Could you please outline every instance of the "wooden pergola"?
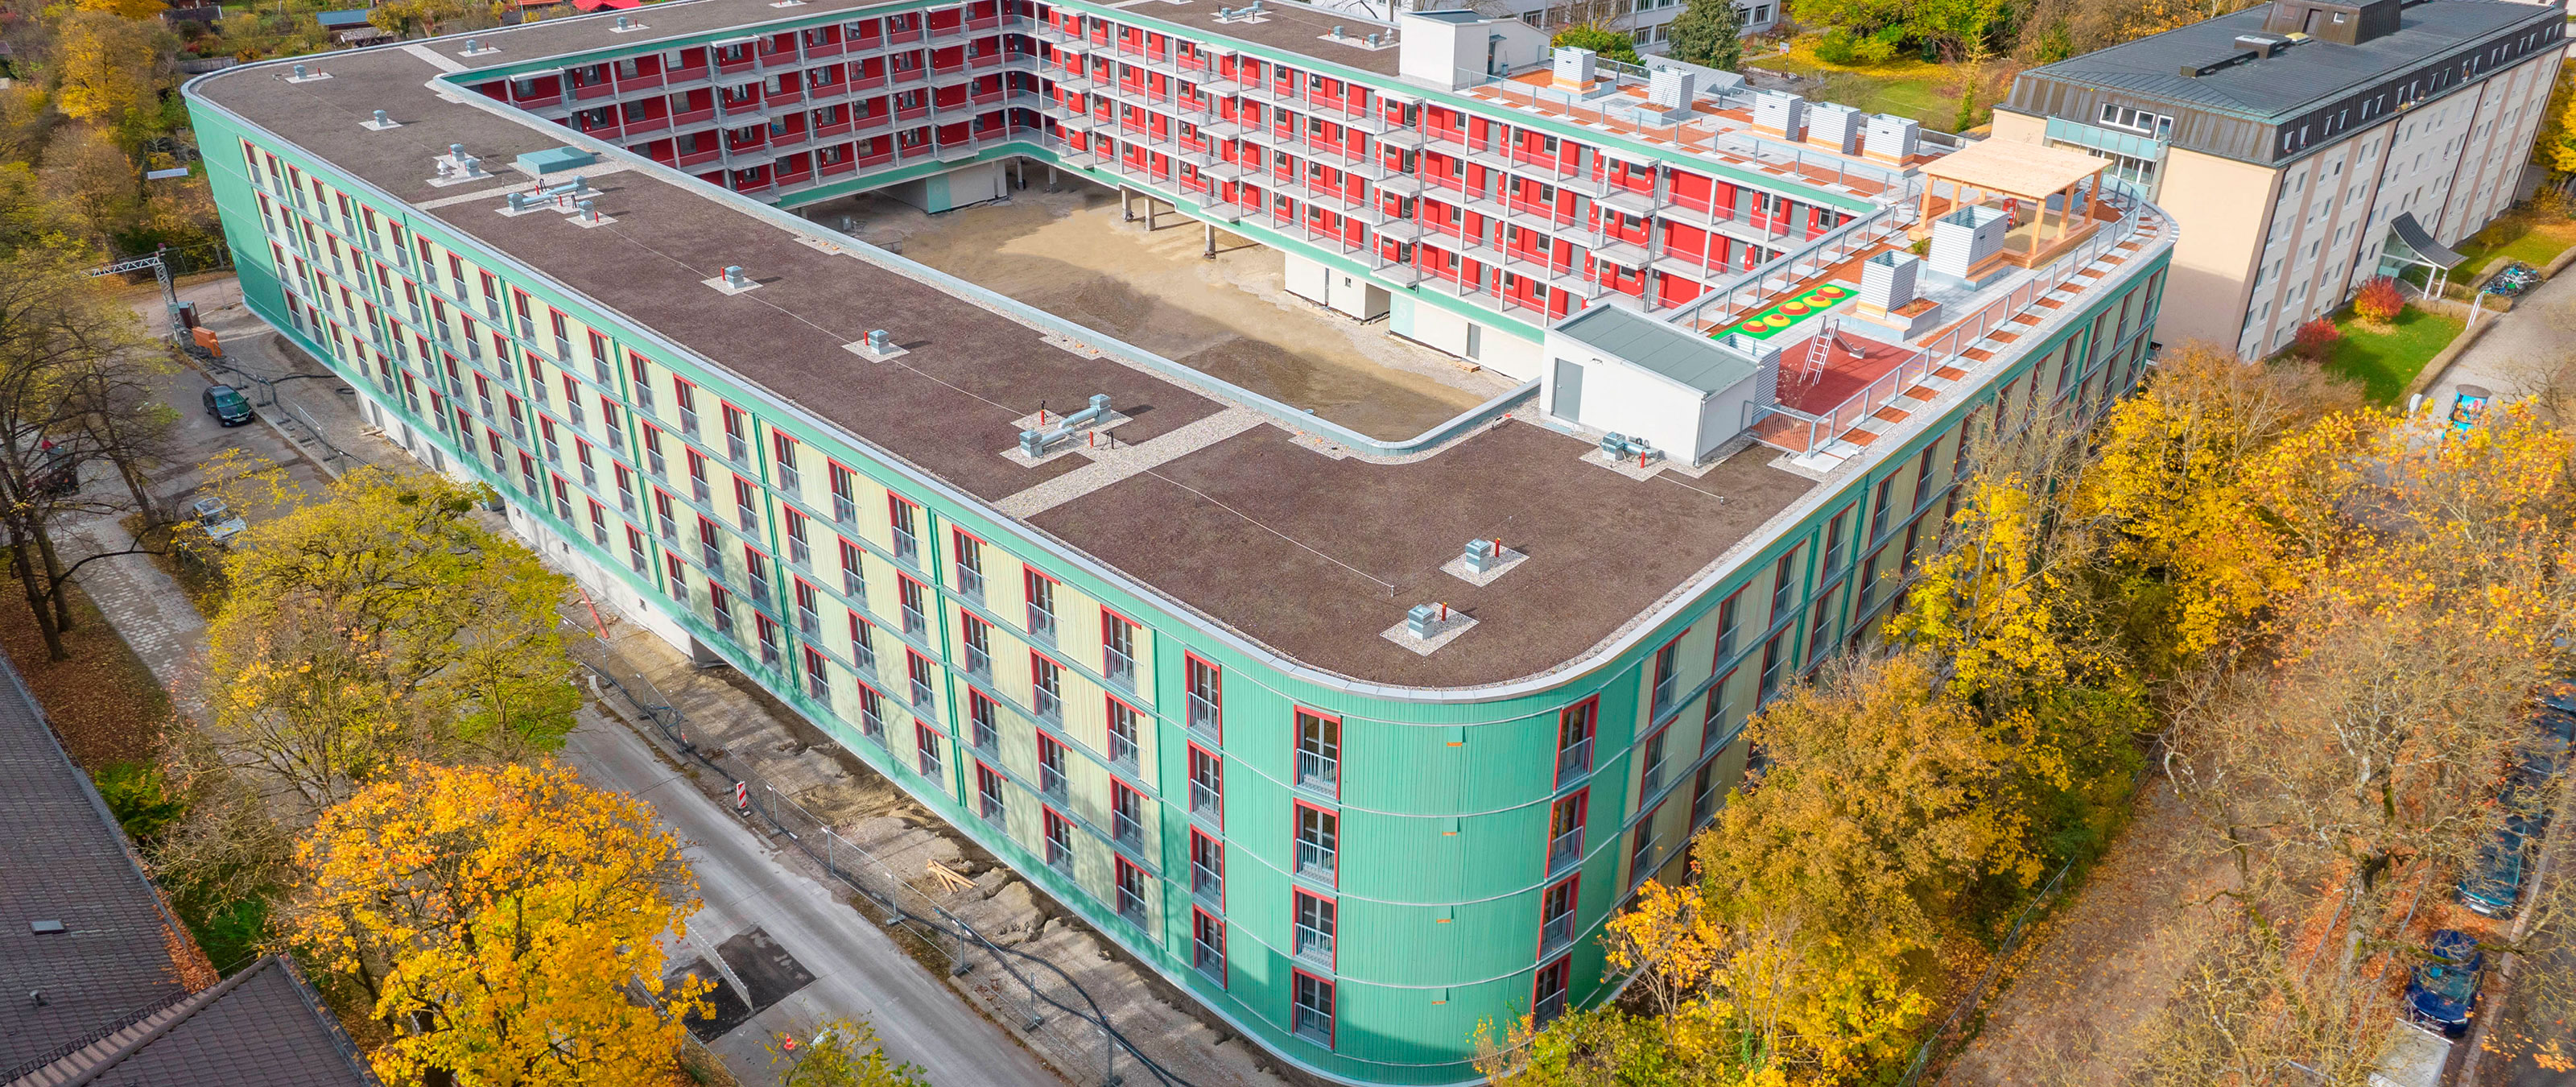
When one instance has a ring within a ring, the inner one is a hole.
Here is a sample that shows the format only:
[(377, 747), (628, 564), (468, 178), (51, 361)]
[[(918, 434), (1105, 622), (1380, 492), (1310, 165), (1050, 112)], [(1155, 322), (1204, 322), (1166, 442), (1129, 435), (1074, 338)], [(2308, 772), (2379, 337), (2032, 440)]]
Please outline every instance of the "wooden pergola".
[(2111, 166), (2110, 161), (2068, 149), (1991, 137), (1926, 163), (1921, 169), (1927, 180), (1922, 196), (1920, 225), (1928, 230), (1933, 204), (1933, 180), (1949, 181), (1953, 186), (1952, 207), (1967, 206), (1969, 192), (1998, 194), (2032, 200), (2040, 209), (2034, 227), (2045, 227), (2049, 197), (2059, 197), (2060, 209), (2051, 242), (2065, 237), (2075, 221), (2078, 191), (2098, 191), (2098, 175)]

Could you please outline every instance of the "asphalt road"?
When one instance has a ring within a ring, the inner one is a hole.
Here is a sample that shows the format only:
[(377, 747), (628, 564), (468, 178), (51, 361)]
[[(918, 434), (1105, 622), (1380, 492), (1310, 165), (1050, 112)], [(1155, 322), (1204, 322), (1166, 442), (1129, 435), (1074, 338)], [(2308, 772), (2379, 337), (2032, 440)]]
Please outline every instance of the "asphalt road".
[(862, 1015), (872, 1023), (890, 1057), (921, 1066), (938, 1087), (1062, 1087), (1062, 1082), (998, 1026), (980, 1016), (956, 993), (904, 954), (883, 932), (855, 911), (833, 900), (826, 885), (780, 862), (767, 841), (683, 780), (644, 739), (624, 725), (587, 712), (563, 753), (591, 784), (632, 794), (652, 804), (661, 820), (691, 844), (685, 853), (699, 880), (705, 907), (688, 921), (688, 944), (712, 963), (726, 940), (758, 927), (814, 979), (711, 1045), (747, 1084), (776, 1082), (760, 1074), (770, 1066), (764, 1047), (782, 1030), (807, 1039), (828, 1010)]

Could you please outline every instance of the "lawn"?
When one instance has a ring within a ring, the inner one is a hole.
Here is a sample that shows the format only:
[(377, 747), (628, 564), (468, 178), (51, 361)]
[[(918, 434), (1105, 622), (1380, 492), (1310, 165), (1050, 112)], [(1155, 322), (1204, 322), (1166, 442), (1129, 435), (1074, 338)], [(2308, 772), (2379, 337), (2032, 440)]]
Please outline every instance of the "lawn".
[(1744, 64), (1822, 80), (1823, 85), (1808, 97), (1850, 105), (1866, 111), (1916, 119), (1926, 127), (1948, 132), (1954, 128), (1957, 100), (1958, 69), (1906, 57), (1874, 65), (1842, 65), (1820, 60), (1814, 53), (1816, 37), (1808, 36), (1793, 40), (1789, 52), (1745, 57)]
[(2452, 272), (2452, 279), (2464, 285), (2499, 259), (2519, 260), (2536, 268), (2544, 267), (2561, 252), (2576, 244), (2576, 221), (2558, 215), (2542, 216), (2519, 210), (2498, 219), (2457, 247), (2464, 259)]
[(2360, 382), (2371, 399), (2393, 405), (2427, 362), (2460, 334), (2466, 324), (2461, 318), (2429, 313), (2409, 305), (2387, 331), (2374, 331), (2348, 314), (2336, 320), (2342, 334), (2325, 369)]

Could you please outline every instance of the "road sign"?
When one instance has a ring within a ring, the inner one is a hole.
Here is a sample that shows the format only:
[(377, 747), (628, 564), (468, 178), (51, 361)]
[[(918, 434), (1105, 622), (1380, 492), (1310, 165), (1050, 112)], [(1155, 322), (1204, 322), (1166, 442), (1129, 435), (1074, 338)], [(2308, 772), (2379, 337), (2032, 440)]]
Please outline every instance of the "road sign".
[(737, 782), (735, 789), (735, 797), (738, 810), (748, 811), (748, 782)]

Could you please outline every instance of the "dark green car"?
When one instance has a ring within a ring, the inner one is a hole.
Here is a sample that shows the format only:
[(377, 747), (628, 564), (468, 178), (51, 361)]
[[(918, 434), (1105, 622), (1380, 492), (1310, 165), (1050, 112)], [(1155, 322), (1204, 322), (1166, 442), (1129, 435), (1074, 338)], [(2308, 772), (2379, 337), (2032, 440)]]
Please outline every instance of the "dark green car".
[(239, 391), (227, 385), (217, 384), (207, 388), (202, 395), (202, 401), (205, 411), (222, 425), (227, 427), (249, 423), (253, 417), (250, 404)]

